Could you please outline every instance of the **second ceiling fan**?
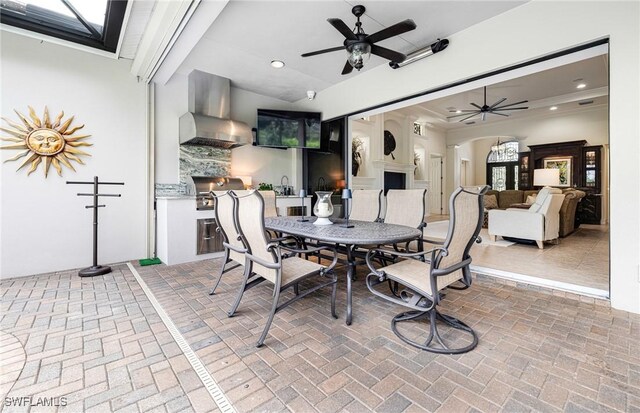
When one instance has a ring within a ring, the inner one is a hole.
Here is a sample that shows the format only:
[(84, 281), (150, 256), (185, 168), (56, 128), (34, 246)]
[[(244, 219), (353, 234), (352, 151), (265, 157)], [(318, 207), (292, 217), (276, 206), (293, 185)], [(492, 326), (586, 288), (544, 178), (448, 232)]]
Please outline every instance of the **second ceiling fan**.
[[(509, 116), (509, 114), (501, 112), (515, 110), (525, 110), (529, 107), (512, 107), (529, 102), (526, 100), (498, 106), (508, 99), (506, 98), (502, 98), (490, 106), (487, 103), (487, 89), (485, 85), (484, 90), (484, 102), (483, 106), (473, 103), (470, 104), (477, 109), (461, 110), (462, 113), (447, 117), (447, 119), (450, 119), (458, 117), (464, 117), (457, 122), (463, 122), (478, 115), (481, 115), (481, 120), (485, 122), (487, 114), (492, 114), (507, 117)], [(449, 112), (459, 112), (453, 110)]]
[(361, 26), (360, 18), (366, 10), (363, 5), (357, 5), (352, 8), (352, 13), (356, 16), (357, 21), (352, 31), (340, 18), (331, 18), (326, 20), (341, 33), (345, 38), (343, 45), (307, 53), (300, 55), (303, 57), (308, 57), (325, 53), (342, 50), (346, 50), (349, 55), (346, 63), (342, 71), (342, 75), (350, 74), (355, 67), (359, 72), (372, 53), (376, 55), (395, 62), (400, 63), (406, 59), (406, 55), (377, 45), (375, 43), (401, 34), (412, 30), (416, 28), (415, 23), (410, 19), (405, 20), (370, 35), (366, 34)]

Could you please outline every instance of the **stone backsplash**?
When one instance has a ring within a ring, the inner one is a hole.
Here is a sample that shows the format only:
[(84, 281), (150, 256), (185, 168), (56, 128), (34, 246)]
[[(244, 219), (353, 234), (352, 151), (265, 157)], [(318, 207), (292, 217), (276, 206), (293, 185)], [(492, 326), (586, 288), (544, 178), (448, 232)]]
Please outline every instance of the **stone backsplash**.
[(163, 196), (186, 195), (193, 190), (193, 184), (191, 176), (230, 176), (231, 170), (231, 150), (206, 146), (194, 145), (181, 145), (179, 149), (179, 184), (174, 184), (156, 183), (155, 188), (156, 196)]

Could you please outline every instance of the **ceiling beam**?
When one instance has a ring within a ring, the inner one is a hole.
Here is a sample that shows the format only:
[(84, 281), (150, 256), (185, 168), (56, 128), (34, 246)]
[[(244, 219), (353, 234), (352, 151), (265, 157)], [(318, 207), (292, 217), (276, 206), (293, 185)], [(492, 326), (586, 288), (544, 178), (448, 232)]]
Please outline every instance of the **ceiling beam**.
[(202, 1), (191, 17), (188, 25), (186, 25), (173, 45), (152, 79), (154, 83), (165, 84), (172, 77), (193, 49), (198, 43), (221, 13), (228, 3), (228, 0), (223, 1)]
[(174, 0), (172, 1), (158, 1), (150, 18), (143, 35), (131, 67), (131, 73), (136, 76), (142, 81), (149, 82), (155, 72), (159, 67), (197, 7), (202, 0)]

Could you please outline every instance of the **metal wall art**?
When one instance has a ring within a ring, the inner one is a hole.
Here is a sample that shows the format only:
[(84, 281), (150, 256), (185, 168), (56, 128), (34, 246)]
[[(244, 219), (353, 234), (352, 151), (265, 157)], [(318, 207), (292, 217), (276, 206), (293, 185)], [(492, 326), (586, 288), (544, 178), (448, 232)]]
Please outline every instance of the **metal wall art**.
[(70, 127), (75, 117), (72, 116), (63, 122), (64, 110), (52, 121), (47, 107), (45, 107), (42, 121), (36, 114), (33, 108), (29, 105), (29, 119), (14, 109), (22, 124), (17, 123), (3, 117), (2, 119), (8, 124), (10, 128), (0, 128), (1, 131), (12, 136), (0, 136), (0, 140), (14, 143), (0, 147), (0, 149), (9, 149), (22, 150), (17, 155), (5, 161), (14, 161), (26, 157), (18, 170), (31, 163), (28, 175), (35, 171), (40, 163), (44, 160), (43, 167), (46, 178), (52, 164), (58, 174), (62, 176), (61, 164), (75, 171), (71, 161), (84, 165), (84, 162), (76, 155), (92, 156), (77, 148), (83, 146), (92, 146), (92, 144), (82, 141), (92, 135), (79, 135), (73, 136), (73, 134), (84, 127), (84, 125)]

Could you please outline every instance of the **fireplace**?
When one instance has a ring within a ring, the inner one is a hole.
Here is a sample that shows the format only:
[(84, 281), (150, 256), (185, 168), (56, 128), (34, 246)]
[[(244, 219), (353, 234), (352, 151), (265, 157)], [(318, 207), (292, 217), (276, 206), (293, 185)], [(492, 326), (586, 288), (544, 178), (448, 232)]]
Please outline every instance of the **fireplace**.
[(406, 189), (406, 174), (397, 172), (384, 172), (384, 195), (386, 195), (389, 189)]

